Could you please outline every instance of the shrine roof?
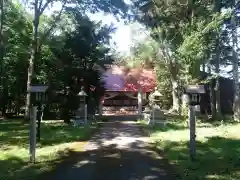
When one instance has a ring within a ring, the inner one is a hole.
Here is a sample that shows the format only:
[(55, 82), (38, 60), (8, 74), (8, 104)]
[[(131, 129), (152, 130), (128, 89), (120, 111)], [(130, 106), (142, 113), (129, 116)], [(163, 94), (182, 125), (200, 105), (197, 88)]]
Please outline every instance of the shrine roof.
[(138, 91), (139, 87), (141, 87), (143, 92), (149, 92), (153, 91), (156, 86), (156, 81), (157, 77), (155, 72), (153, 69), (141, 68), (127, 68), (123, 66), (112, 65), (112, 66), (105, 71), (104, 71), (102, 76), (102, 80), (105, 84), (105, 87), (107, 91), (126, 91), (133, 92)]

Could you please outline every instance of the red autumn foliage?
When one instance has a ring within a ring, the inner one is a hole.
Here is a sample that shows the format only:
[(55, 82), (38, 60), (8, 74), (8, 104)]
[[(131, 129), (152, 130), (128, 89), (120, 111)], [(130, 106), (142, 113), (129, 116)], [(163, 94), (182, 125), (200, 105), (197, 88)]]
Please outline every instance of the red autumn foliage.
[[(111, 68), (113, 72), (118, 72), (117, 75), (120, 76), (123, 81), (123, 87), (120, 89), (118, 90), (125, 91), (138, 91), (139, 87), (141, 87), (143, 92), (149, 92), (153, 91), (156, 86), (156, 80), (157, 78), (155, 73), (153, 69), (148, 69), (140, 67), (141, 68), (136, 68), (132, 69), (123, 67), (119, 67), (115, 66)], [(112, 89), (107, 89), (110, 90)]]

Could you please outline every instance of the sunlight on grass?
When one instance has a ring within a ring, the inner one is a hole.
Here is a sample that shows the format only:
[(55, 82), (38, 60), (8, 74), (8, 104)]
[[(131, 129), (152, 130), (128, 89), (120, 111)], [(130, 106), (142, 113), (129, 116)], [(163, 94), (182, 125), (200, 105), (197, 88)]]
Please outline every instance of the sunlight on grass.
[(189, 151), (188, 147), (189, 137), (189, 131), (186, 125), (181, 122), (172, 122), (163, 126), (151, 128), (148, 127), (148, 131), (150, 131), (151, 140), (155, 143), (156, 146), (164, 152), (165, 156), (169, 159), (170, 163), (174, 165), (176, 169), (179, 179), (190, 180), (210, 179), (227, 180), (240, 180), (240, 134), (239, 132), (240, 128), (240, 124), (230, 124), (225, 123), (221, 125), (215, 125), (208, 123), (200, 123), (198, 122), (196, 131), (197, 145), (197, 158), (195, 162), (191, 162), (189, 159)]
[(0, 179), (9, 180), (22, 179), (26, 180), (30, 180), (35, 179), (37, 175), (50, 170), (54, 167), (54, 163), (62, 156), (64, 156), (66, 150), (82, 151), (87, 138), (91, 135), (92, 127), (87, 126), (83, 127), (73, 127), (60, 122), (47, 123), (43, 122), (41, 128), (41, 142), (37, 144), (36, 159), (37, 163), (33, 165), (28, 163), (29, 159), (29, 135), (28, 125), (19, 120), (14, 120), (12, 121), (1, 121), (0, 124), (0, 166), (1, 169), (0, 174)]

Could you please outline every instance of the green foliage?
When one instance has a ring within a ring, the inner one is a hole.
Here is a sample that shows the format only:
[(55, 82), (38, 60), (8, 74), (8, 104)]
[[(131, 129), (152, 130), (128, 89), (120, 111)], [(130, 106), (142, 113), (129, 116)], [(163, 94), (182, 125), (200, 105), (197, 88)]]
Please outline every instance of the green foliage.
[(2, 108), (5, 109), (7, 103), (12, 103), (12, 99), (16, 99), (18, 104), (22, 102), (21, 101), (20, 95), (26, 92), (26, 69), (28, 65), (28, 56), (31, 39), (30, 37), (32, 30), (31, 21), (25, 16), (26, 12), (20, 4), (14, 3), (10, 1), (6, 1), (4, 8), (5, 15), (4, 24), (4, 29), (3, 33), (4, 37), (4, 46), (5, 52), (4, 50), (3, 67), (3, 78), (4, 76), (3, 85), (3, 95), (1, 101)]
[[(151, 37), (158, 43), (161, 62), (161, 68), (158, 67), (159, 74), (164, 77), (162, 72), (167, 71), (173, 82), (177, 82), (178, 90), (178, 94), (180, 94), (181, 85), (188, 83), (198, 83), (201, 81), (200, 66), (205, 65), (214, 70), (218, 78), (220, 75), (220, 66), (225, 66), (233, 63), (231, 45), (232, 27), (230, 19), (231, 15), (233, 15), (238, 19), (238, 6), (234, 5), (234, 1), (217, 0), (193, 1), (185, 1), (185, 3), (178, 1), (174, 1), (158, 0), (154, 1), (150, 0), (135, 0), (133, 3), (134, 18), (144, 25), (149, 29)], [(172, 90), (173, 94), (175, 92), (173, 86), (169, 86)], [(168, 80), (159, 78), (159, 82)], [(148, 50), (145, 47), (146, 54)], [(228, 11), (230, 7), (232, 10)]]
[(203, 61), (205, 52), (209, 49), (210, 42), (206, 40), (210, 35), (212, 40), (217, 37), (212, 35), (214, 32), (218, 32), (219, 27), (223, 24), (223, 20), (227, 18), (226, 15), (220, 15), (214, 11), (214, 4), (212, 4), (212, 1), (195, 1), (193, 4), (189, 3), (182, 5), (175, 3), (167, 3), (163, 0), (155, 1), (141, 0), (135, 1), (135, 7), (141, 12), (137, 17), (137, 19), (151, 29), (151, 33), (154, 38), (160, 43), (162, 43), (158, 41), (166, 41), (170, 48), (173, 53), (179, 53), (180, 57), (177, 57), (177, 59), (187, 65), (193, 67), (195, 63), (199, 65)]
[(36, 159), (37, 163), (33, 164), (29, 164), (29, 124), (24, 123), (22, 118), (18, 120), (14, 119), (12, 120), (5, 120), (0, 122), (0, 166), (1, 170), (0, 175), (0, 179), (12, 180), (21, 179), (29, 180), (33, 180), (50, 170), (54, 169), (56, 165), (56, 161), (63, 160), (65, 156), (69, 155), (68, 152), (69, 149), (80, 152), (84, 150), (85, 141), (89, 139), (93, 132), (97, 131), (97, 123), (90, 126), (73, 127), (72, 125), (67, 125), (60, 121), (52, 121), (42, 122), (41, 127), (41, 141), (37, 144), (37, 148)]
[(197, 179), (218, 179), (227, 180), (229, 179), (236, 180), (240, 178), (239, 174), (239, 170), (236, 170), (236, 165), (238, 168), (238, 155), (240, 151), (238, 144), (240, 140), (240, 137), (238, 133), (239, 129), (239, 124), (235, 124), (227, 123), (223, 125), (218, 125), (199, 122), (197, 124), (197, 130), (196, 134), (197, 140), (196, 144), (197, 150), (196, 161), (192, 162), (189, 157), (189, 130), (185, 123), (177, 117), (175, 117), (175, 122), (173, 122), (168, 119), (168, 123), (164, 126), (159, 127), (149, 128), (151, 139), (155, 142), (156, 147), (164, 152), (169, 161), (175, 165), (176, 174), (179, 179), (184, 179), (188, 180)]
[[(42, 11), (39, 15), (40, 24), (38, 28), (39, 50), (36, 57), (33, 62), (34, 64), (34, 71), (31, 84), (48, 84), (50, 89), (49, 104), (46, 106), (51, 107), (51, 103), (56, 102), (58, 103), (57, 107), (59, 108), (64, 98), (60, 98), (55, 95), (57, 91), (65, 90), (67, 86), (71, 88), (72, 94), (69, 98), (69, 102), (73, 101), (77, 101), (76, 95), (80, 89), (80, 86), (83, 85), (88, 94), (89, 99), (93, 99), (92, 106), (96, 106), (99, 98), (104, 92), (103, 84), (100, 81), (100, 73), (93, 69), (93, 65), (98, 61), (104, 60), (110, 50), (109, 45), (110, 35), (115, 29), (111, 26), (105, 26), (100, 22), (94, 23), (86, 16), (86, 12), (90, 12), (94, 13), (99, 11), (103, 11), (117, 15), (124, 16), (127, 10), (126, 4), (122, 1), (118, 1), (110, 3), (103, 1), (94, 1), (89, 2), (83, 1), (74, 1), (75, 7), (65, 6), (61, 14), (61, 18), (58, 18), (58, 12), (53, 12), (52, 17), (44, 14), (45, 4), (51, 8), (52, 1), (42, 1), (39, 7)], [(3, 85), (4, 91), (1, 101), (3, 111), (11, 109), (13, 112), (18, 113), (24, 104), (24, 100), (26, 96), (26, 89), (29, 60), (31, 53), (32, 45), (33, 16), (26, 12), (25, 8), (21, 4), (7, 0), (4, 7), (5, 16), (4, 23), (4, 42), (5, 52), (3, 62), (5, 80)], [(89, 92), (90, 84), (96, 87), (94, 92)], [(78, 106), (74, 103), (68, 103), (74, 106), (69, 109), (73, 109)], [(33, 0), (26, 3), (32, 8)]]
[[(66, 101), (62, 101), (64, 98), (58, 103), (62, 104), (64, 119), (68, 118), (69, 113), (78, 108), (79, 104), (79, 98), (75, 97), (80, 90), (81, 86), (85, 87), (85, 90), (88, 95), (87, 100), (90, 113), (94, 113), (96, 106), (98, 105), (99, 99), (104, 94), (104, 89), (103, 84), (100, 80), (100, 73), (92, 68), (97, 61), (103, 61), (105, 58), (109, 50), (108, 46), (110, 35), (114, 30), (112, 27), (104, 26), (99, 23), (92, 23), (87, 16), (83, 16), (77, 9), (70, 9), (68, 13), (71, 21), (74, 23), (75, 27), (71, 32), (66, 32), (60, 36), (55, 36), (48, 45), (51, 51), (44, 51), (44, 45), (41, 53), (44, 58), (41, 58), (42, 62), (47, 56), (43, 52), (50, 53), (49, 57), (53, 57), (48, 66), (49, 70), (44, 70), (45, 73), (50, 73), (47, 77), (51, 76), (51, 79), (47, 78), (48, 82), (51, 84), (52, 90), (59, 90), (57, 91), (65, 90), (68, 86), (70, 89), (70, 93), (68, 93)], [(94, 92), (90, 91), (91, 86), (95, 87)], [(38, 77), (41, 77), (38, 73)]]

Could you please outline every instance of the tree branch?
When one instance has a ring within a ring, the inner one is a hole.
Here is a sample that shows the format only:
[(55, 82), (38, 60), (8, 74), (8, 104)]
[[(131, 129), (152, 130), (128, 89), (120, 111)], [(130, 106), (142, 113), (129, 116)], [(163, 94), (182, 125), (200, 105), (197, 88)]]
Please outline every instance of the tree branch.
[[(65, 0), (63, 4), (61, 9), (58, 14), (54, 19), (54, 23), (52, 25), (46, 32), (41, 39), (42, 41), (43, 43), (43, 41), (51, 32), (56, 26), (57, 23), (56, 23), (59, 19), (60, 21), (60, 18), (65, 7), (67, 2), (67, 0)], [(39, 50), (41, 48), (42, 44), (41, 42), (39, 45)], [(50, 1), (52, 0), (48, 0)]]
[(43, 1), (44, 0), (41, 0), (41, 1), (38, 8), (39, 10), (39, 17), (41, 15), (48, 6), (52, 1), (53, 0), (47, 0), (45, 4), (42, 5)]
[(40, 10), (42, 6), (43, 0), (41, 0), (38, 7), (38, 10)]

